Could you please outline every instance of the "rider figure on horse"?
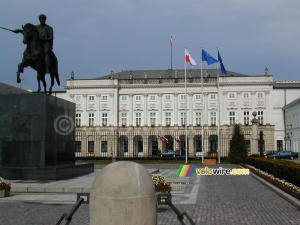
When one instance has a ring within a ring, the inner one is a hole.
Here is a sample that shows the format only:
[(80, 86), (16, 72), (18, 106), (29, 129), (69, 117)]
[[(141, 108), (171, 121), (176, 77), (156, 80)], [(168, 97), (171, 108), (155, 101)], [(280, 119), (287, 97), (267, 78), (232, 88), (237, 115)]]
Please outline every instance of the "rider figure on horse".
[[(43, 14), (42, 13), (39, 17), (40, 25), (37, 25), (36, 27), (39, 33), (39, 37), (42, 41), (43, 48), (45, 55), (46, 73), (49, 73), (51, 54), (53, 47), (54, 34), (53, 29), (52, 27), (46, 24), (46, 21), (47, 17)], [(12, 31), (15, 33), (21, 33), (24, 31), (20, 29), (19, 29)]]

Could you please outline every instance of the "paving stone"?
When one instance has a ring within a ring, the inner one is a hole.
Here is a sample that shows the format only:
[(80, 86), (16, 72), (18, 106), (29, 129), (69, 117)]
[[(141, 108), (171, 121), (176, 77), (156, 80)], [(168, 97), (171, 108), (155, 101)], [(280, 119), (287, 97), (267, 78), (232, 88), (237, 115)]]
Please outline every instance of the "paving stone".
[[(172, 202), (177, 207), (180, 212), (186, 211), (197, 225), (214, 225), (218, 224), (227, 225), (254, 225), (252, 224), (261, 225), (270, 224), (279, 225), (286, 224), (293, 225), (300, 224), (300, 215), (299, 210), (284, 199), (251, 176), (196, 176), (195, 174), (187, 180), (192, 183), (192, 186), (186, 185), (178, 191), (175, 189), (172, 194)], [(20, 225), (37, 224), (42, 225), (55, 224), (64, 212), (68, 213), (76, 202), (76, 194), (54, 193), (43, 196), (39, 194), (25, 194), (13, 194), (12, 197), (0, 199), (0, 224), (13, 225), (17, 224)], [(180, 225), (176, 214), (167, 206), (163, 206), (165, 210), (158, 213), (158, 225)], [(71, 225), (89, 225), (89, 205), (82, 204), (74, 215)], [(171, 182), (180, 180), (173, 176), (168, 175), (173, 174), (179, 169), (174, 166), (173, 169), (169, 168), (161, 169), (161, 173), (167, 175), (167, 181)], [(237, 168), (237, 166), (232, 165), (228, 165), (227, 168)], [(63, 181), (59, 185), (66, 185), (68, 181)], [(185, 224), (189, 224), (188, 220), (184, 219)], [(81, 182), (79, 178), (77, 182)]]

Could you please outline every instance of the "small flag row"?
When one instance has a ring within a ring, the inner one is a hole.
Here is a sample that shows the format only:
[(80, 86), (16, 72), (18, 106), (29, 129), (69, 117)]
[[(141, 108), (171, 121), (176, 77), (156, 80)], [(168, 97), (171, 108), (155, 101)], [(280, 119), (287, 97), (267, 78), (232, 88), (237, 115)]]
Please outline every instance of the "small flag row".
[[(158, 138), (163, 142), (164, 142), (168, 143), (168, 139), (166, 137), (159, 135), (158, 134)], [(175, 137), (175, 141), (180, 143), (181, 142), (183, 141), (178, 137)]]
[[(221, 56), (218, 50), (218, 60), (213, 57), (204, 50), (202, 48), (202, 61), (206, 61), (208, 65), (210, 65), (219, 62), (220, 64), (221, 72), (224, 74), (228, 73), (227, 72), (223, 64)], [(185, 61), (190, 63), (191, 66), (196, 66), (197, 64), (193, 58), (191, 56), (187, 50), (185, 48)]]

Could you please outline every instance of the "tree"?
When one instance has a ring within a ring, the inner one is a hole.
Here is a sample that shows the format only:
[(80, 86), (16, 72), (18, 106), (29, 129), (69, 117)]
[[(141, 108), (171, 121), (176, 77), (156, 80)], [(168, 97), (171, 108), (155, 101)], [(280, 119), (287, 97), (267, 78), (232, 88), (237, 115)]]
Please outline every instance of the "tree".
[(230, 149), (229, 153), (228, 158), (231, 163), (240, 163), (244, 162), (247, 156), (247, 151), (244, 135), (239, 124), (235, 124), (234, 129), (234, 133), (232, 139), (230, 143)]

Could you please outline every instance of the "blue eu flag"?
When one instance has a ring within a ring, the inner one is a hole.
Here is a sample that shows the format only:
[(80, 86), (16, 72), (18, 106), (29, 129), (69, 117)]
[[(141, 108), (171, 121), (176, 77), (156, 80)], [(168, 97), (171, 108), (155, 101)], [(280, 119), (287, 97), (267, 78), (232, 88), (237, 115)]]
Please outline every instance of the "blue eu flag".
[(227, 72), (222, 62), (222, 59), (218, 50), (218, 61), (220, 62), (220, 66), (222, 74), (226, 74)]
[(206, 52), (206, 51), (202, 49), (202, 61), (206, 61), (208, 65), (210, 65), (218, 62), (218, 61)]

